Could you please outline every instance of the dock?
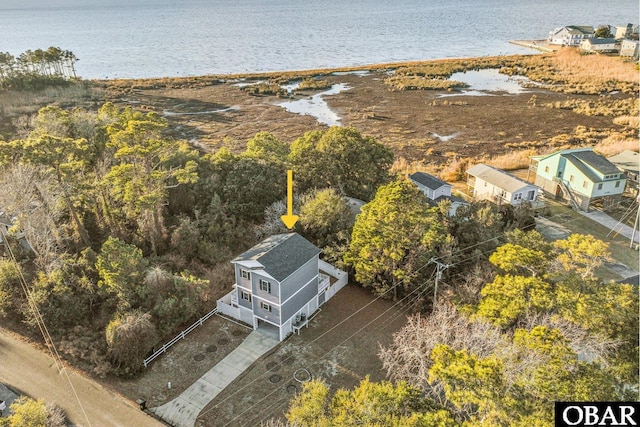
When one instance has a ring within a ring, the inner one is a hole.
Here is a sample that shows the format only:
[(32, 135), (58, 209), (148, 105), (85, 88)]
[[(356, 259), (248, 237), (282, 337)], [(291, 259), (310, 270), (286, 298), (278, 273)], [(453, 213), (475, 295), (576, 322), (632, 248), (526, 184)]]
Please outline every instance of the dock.
[(551, 53), (558, 49), (558, 46), (553, 46), (549, 44), (547, 40), (509, 40), (509, 43), (520, 46), (535, 49), (547, 53)]

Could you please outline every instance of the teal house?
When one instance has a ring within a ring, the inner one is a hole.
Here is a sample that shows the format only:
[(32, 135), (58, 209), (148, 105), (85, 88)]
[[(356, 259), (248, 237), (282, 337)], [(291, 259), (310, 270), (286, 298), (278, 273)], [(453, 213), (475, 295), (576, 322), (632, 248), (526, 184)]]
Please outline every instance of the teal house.
[(559, 200), (565, 200), (576, 209), (587, 211), (595, 205), (601, 205), (602, 209), (610, 209), (618, 204), (625, 188), (627, 178), (616, 166), (604, 157), (593, 152), (593, 148), (579, 148), (563, 150), (550, 154), (531, 157), (530, 171), (535, 172), (535, 184), (541, 188), (544, 192)]

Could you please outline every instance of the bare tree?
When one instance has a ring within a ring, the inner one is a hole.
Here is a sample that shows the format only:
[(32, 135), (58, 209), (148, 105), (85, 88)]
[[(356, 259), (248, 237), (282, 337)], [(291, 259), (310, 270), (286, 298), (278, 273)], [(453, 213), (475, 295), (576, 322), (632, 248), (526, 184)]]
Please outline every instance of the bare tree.
[(429, 370), (433, 364), (430, 358), (432, 350), (439, 344), (447, 344), (455, 350), (465, 349), (481, 358), (502, 353), (510, 346), (509, 341), (498, 328), (488, 322), (479, 319), (473, 321), (467, 316), (458, 312), (455, 307), (443, 301), (434, 304), (434, 311), (427, 317), (423, 317), (417, 314), (409, 317), (406, 325), (399, 332), (395, 333), (392, 345), (387, 348), (381, 347), (379, 353), (381, 360), (389, 378), (397, 381), (404, 380), (421, 389), (430, 397), (444, 405), (444, 395), (441, 385), (429, 381)]

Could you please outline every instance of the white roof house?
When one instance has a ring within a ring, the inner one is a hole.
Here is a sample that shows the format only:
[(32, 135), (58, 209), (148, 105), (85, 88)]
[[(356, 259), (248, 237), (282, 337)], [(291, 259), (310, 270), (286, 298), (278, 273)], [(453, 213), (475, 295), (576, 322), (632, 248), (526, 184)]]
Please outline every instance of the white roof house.
[(478, 164), (467, 170), (468, 178), (467, 184), (469, 189), (473, 191), (473, 195), (476, 200), (489, 200), (498, 204), (508, 204), (516, 206), (526, 202), (530, 203), (535, 207), (539, 207), (541, 203), (538, 198), (540, 188), (536, 186), (499, 169), (483, 164)]

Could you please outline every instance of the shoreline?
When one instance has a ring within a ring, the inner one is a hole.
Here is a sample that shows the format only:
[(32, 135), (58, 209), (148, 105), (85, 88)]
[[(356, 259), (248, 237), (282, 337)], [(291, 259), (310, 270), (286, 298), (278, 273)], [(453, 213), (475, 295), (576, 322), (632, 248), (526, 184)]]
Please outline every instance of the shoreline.
[(207, 74), (196, 76), (170, 77), (126, 78), (102, 79), (92, 79), (82, 80), (90, 83), (111, 85), (116, 84), (136, 84), (155, 82), (178, 83), (196, 83), (240, 79), (263, 79), (267, 78), (294, 79), (326, 75), (338, 72), (371, 71), (382, 71), (404, 67), (424, 65), (428, 64), (454, 62), (462, 60), (472, 61), (504, 58), (523, 57), (553, 53), (555, 50), (543, 51), (532, 46), (519, 45), (525, 47), (529, 47), (540, 52), (525, 54), (494, 55), (471, 57), (456, 57), (425, 60), (368, 64), (333, 68), (290, 70), (263, 72), (235, 73), (225, 74)]

